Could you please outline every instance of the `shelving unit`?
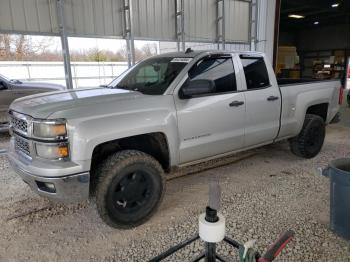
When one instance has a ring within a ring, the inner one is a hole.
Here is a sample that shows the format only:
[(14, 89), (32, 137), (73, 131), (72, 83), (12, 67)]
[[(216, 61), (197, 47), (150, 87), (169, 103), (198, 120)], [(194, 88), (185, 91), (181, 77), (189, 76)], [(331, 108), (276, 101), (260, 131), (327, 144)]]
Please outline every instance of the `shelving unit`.
[(346, 66), (346, 58), (348, 57), (348, 53), (346, 49), (339, 49), (335, 50), (310, 51), (300, 52), (300, 69), (301, 77), (306, 78), (312, 78), (329, 79), (338, 78), (341, 71), (345, 70)]

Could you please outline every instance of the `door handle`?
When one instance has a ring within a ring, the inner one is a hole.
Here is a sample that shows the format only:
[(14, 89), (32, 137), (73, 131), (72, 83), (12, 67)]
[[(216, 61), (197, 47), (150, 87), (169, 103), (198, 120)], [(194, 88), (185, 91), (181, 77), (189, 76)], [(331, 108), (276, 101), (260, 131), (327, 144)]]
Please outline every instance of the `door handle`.
[(279, 99), (279, 97), (275, 96), (269, 96), (267, 99), (267, 101), (274, 101)]
[(237, 107), (242, 105), (245, 103), (242, 101), (234, 101), (230, 103), (229, 106), (232, 107)]

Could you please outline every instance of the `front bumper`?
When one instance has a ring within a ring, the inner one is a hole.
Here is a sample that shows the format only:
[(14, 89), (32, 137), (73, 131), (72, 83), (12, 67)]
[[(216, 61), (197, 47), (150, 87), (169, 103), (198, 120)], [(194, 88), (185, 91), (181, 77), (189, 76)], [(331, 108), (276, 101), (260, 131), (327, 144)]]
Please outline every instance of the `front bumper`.
[(18, 160), (9, 154), (9, 161), (13, 169), (18, 173), (25, 183), (29, 185), (33, 191), (42, 196), (61, 202), (68, 203), (80, 201), (87, 199), (89, 196), (89, 186), (90, 176), (89, 172), (86, 172), (75, 174), (57, 177), (44, 177), (35, 175), (28, 172), (21, 168), (20, 163), (17, 163)]

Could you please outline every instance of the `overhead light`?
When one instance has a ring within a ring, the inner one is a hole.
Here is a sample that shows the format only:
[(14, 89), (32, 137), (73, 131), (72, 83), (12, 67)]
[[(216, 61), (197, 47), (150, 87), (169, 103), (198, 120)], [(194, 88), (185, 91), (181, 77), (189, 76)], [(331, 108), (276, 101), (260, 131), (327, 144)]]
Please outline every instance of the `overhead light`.
[(339, 3), (335, 3), (331, 5), (333, 9), (334, 8), (335, 8), (339, 6)]
[(294, 14), (291, 14), (287, 16), (290, 18), (301, 19), (305, 17), (306, 16)]
[(316, 21), (315, 20), (314, 25), (318, 25), (319, 23), (320, 22)]

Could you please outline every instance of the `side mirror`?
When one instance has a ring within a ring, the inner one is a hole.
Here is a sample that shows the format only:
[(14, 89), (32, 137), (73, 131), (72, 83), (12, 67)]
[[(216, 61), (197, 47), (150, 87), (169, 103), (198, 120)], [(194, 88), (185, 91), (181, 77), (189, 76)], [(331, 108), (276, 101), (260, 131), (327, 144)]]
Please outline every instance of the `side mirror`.
[(180, 96), (183, 99), (190, 98), (206, 94), (214, 93), (215, 91), (215, 82), (211, 80), (201, 79), (197, 80), (188, 81), (181, 89)]

